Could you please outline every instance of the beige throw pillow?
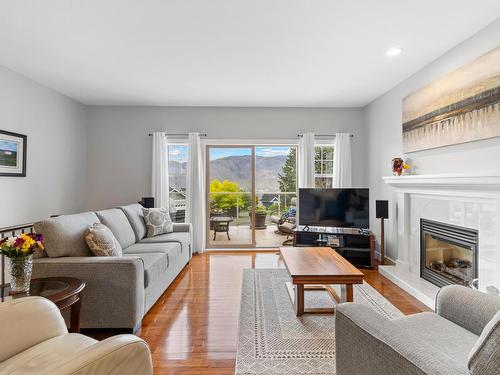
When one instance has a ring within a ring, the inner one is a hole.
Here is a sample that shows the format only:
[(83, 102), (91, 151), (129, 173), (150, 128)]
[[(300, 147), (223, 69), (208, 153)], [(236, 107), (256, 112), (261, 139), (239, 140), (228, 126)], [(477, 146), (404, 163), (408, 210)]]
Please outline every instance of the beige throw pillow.
[(173, 232), (173, 224), (170, 216), (166, 209), (162, 208), (143, 208), (143, 213), (147, 231), (146, 236), (151, 237), (162, 234), (169, 233)]
[(122, 247), (108, 227), (100, 223), (95, 223), (85, 231), (85, 239), (88, 246), (92, 253), (96, 256), (122, 256)]

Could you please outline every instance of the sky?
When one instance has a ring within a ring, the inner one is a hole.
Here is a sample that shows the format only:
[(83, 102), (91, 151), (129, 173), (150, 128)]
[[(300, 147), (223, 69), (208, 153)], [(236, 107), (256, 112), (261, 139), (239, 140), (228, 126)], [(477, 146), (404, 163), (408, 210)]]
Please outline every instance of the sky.
[(17, 151), (18, 143), (14, 141), (12, 141), (0, 140), (0, 150), (15, 151)]
[[(210, 148), (210, 160), (214, 160), (226, 157), (233, 156), (248, 156), (252, 154), (251, 148)], [(260, 146), (256, 148), (256, 155), (263, 157), (271, 157), (281, 155), (288, 155), (290, 148), (289, 146)]]
[(168, 146), (169, 154), (169, 161), (187, 162), (188, 158), (188, 146), (186, 145), (170, 145)]
[[(210, 148), (210, 160), (214, 160), (231, 156), (251, 156), (251, 148), (239, 148), (235, 147), (229, 148), (221, 147), (223, 148)], [(263, 157), (271, 157), (281, 155), (288, 155), (290, 148), (289, 146), (260, 146), (256, 148), (256, 155)], [(180, 162), (187, 161), (188, 157), (188, 145), (169, 145), (169, 161), (176, 161)], [(0, 143), (0, 149), (1, 147), (1, 141)]]

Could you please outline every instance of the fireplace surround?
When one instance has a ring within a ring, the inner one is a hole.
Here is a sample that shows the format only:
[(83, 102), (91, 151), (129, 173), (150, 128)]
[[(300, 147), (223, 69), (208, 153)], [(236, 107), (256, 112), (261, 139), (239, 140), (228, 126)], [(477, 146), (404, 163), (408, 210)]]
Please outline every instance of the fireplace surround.
[(478, 270), (477, 260), (478, 244), (478, 231), (474, 229), (463, 227), (421, 218), (420, 221), (420, 233), (421, 237), (420, 244), (420, 276), (426, 280), (440, 287), (452, 284), (457, 284), (468, 286), (473, 279), (477, 278)]
[(481, 291), (487, 292), (491, 289), (500, 290), (500, 170), (491, 174), (479, 172), (473, 175), (459, 174), (397, 176), (388, 176), (383, 178), (385, 183), (394, 188), (389, 216), (393, 218), (386, 226), (386, 254), (394, 264), (379, 266), (379, 272), (400, 287), (430, 307), (434, 309), (436, 296), (440, 287), (421, 277), (421, 244), (420, 219), (423, 218), (439, 222), (478, 230), (479, 245), (476, 258), (477, 275)]

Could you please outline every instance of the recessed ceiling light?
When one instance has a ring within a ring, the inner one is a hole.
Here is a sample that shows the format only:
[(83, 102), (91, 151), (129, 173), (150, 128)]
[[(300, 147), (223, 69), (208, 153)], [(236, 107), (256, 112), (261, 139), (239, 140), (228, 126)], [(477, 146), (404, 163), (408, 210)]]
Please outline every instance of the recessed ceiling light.
[(386, 53), (387, 56), (395, 56), (399, 55), (402, 51), (403, 50), (399, 47), (393, 47), (389, 49), (388, 49)]

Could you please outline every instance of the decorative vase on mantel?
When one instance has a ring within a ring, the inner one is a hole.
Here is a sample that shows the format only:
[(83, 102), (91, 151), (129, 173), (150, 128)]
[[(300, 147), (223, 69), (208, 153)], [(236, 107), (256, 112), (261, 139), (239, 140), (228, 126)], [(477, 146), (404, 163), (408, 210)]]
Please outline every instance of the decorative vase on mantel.
[(33, 254), (36, 249), (44, 250), (43, 242), (44, 240), (41, 234), (30, 233), (28, 234), (24, 233), (17, 236), (0, 239), (0, 253), (4, 256), (9, 258), (9, 270), (11, 278), (10, 284), (11, 290), (10, 294), (16, 294), (25, 293), (29, 291), (31, 279), (33, 262)]
[(10, 283), (11, 294), (16, 294), (25, 293), (29, 291), (32, 273), (33, 259), (33, 254), (27, 254), (29, 255), (12, 257), (11, 256), (10, 261), (9, 270), (11, 278)]
[(402, 173), (410, 168), (410, 164), (405, 163), (403, 159), (398, 157), (399, 158), (393, 158), (391, 162), (392, 171), (393, 175), (397, 176), (401, 176)]

